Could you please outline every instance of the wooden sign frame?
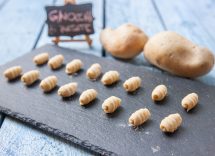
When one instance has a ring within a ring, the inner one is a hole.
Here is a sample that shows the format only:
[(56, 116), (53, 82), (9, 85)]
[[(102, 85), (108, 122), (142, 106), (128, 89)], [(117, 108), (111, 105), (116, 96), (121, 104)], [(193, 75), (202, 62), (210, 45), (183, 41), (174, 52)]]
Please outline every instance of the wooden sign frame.
[[(60, 39), (59, 35), (58, 37), (54, 37), (52, 40), (52, 42), (56, 45), (58, 45), (60, 41), (61, 42), (87, 42), (87, 43), (89, 46), (90, 48), (92, 45), (92, 41), (93, 41), (90, 37), (89, 35), (84, 35), (84, 38), (82, 39), (74, 39), (72, 36), (71, 39)], [(76, 0), (64, 0), (64, 5), (69, 4), (76, 4)]]

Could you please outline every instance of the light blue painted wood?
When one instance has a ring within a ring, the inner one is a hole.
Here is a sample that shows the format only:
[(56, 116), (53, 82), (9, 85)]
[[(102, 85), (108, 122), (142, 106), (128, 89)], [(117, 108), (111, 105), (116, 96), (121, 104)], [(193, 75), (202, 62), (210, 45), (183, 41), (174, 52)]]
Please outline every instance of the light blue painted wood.
[[(139, 0), (131, 1), (119, 0), (115, 0), (114, 2), (111, 0), (107, 0), (106, 19), (106, 27), (115, 28), (125, 23), (131, 23), (139, 27), (149, 36), (154, 35), (154, 34), (163, 30), (163, 27), (159, 18), (152, 4), (151, 0)], [(127, 61), (133, 64), (140, 65), (151, 66), (148, 62), (144, 60), (143, 54), (140, 54), (139, 56), (132, 60)]]
[(0, 34), (1, 38), (0, 43), (1, 50), (0, 53), (0, 57), (1, 59), (0, 64), (3, 64), (15, 58), (24, 54), (25, 53), (30, 51), (33, 46), (39, 32), (44, 21), (45, 21), (45, 17), (44, 6), (47, 4), (51, 4), (52, 0), (35, 0), (31, 1), (23, 0), (16, 1), (18, 0), (9, 0), (5, 6), (0, 10), (0, 17), (1, 15), (0, 21), (1, 25)]
[[(186, 3), (182, 1), (178, 0), (172, 1), (160, 0), (156, 0), (156, 4), (159, 10), (168, 30), (172, 30), (178, 32), (192, 41), (203, 46), (207, 47), (212, 50), (215, 55), (215, 46), (214, 35), (212, 35), (213, 29), (214, 29), (213, 24), (211, 24), (211, 28), (210, 26), (205, 27), (209, 21), (205, 21), (202, 19), (205, 19), (207, 14), (207, 19), (210, 19), (210, 22), (215, 24), (215, 17), (214, 19), (215, 10), (211, 8), (210, 13), (206, 11), (209, 4), (212, 8), (214, 6), (214, 2), (210, 2), (201, 0), (201, 4), (198, 4), (199, 1), (195, 1), (193, 0), (189, 1), (189, 5)], [(215, 68), (213, 68), (213, 70), (208, 74), (198, 79), (199, 80), (210, 85), (215, 85)], [(198, 14), (193, 12), (195, 11), (194, 10), (199, 12)], [(204, 6), (203, 3), (207, 3)]]
[(41, 132), (33, 128), (29, 127), (10, 118), (6, 118), (5, 121), (0, 130), (0, 155), (3, 156), (9, 155), (12, 156), (37, 156), (50, 155), (55, 156), (53, 155), (62, 156), (66, 155), (77, 156), (85, 156), (92, 155), (85, 152), (86, 151), (81, 150), (76, 146), (72, 146), (64, 141), (54, 137)]

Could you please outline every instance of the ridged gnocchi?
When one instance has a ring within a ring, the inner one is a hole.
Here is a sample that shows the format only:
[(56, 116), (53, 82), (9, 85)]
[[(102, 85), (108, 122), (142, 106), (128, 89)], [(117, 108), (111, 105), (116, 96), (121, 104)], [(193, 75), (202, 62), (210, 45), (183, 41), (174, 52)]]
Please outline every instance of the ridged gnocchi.
[(57, 69), (61, 67), (63, 63), (64, 59), (64, 56), (60, 54), (58, 55), (56, 55), (53, 57), (48, 61), (48, 66), (52, 69)]
[(195, 93), (191, 93), (189, 94), (182, 99), (181, 104), (183, 108), (187, 110), (187, 112), (196, 106), (198, 102), (198, 95)]
[(101, 73), (101, 65), (97, 63), (96, 63), (92, 65), (91, 66), (87, 71), (86, 74), (89, 79), (95, 79), (99, 77)]
[(102, 107), (103, 111), (106, 113), (113, 113), (121, 104), (121, 99), (115, 96), (112, 96), (108, 98), (103, 102)]
[(64, 97), (68, 97), (74, 95), (76, 92), (78, 84), (74, 82), (70, 83), (64, 85), (60, 87), (58, 91), (58, 95)]
[(128, 121), (129, 121), (129, 125), (130, 124), (133, 126), (138, 126), (142, 124), (147, 121), (150, 117), (151, 115), (150, 111), (146, 108), (142, 108), (138, 110), (133, 113), (130, 117)]
[(102, 78), (101, 81), (104, 85), (110, 85), (116, 82), (120, 79), (120, 74), (116, 71), (109, 71), (105, 73)]
[(166, 97), (167, 93), (167, 87), (164, 85), (160, 85), (156, 86), (152, 92), (152, 93), (151, 97), (153, 101), (160, 101), (164, 99)]
[(22, 72), (22, 70), (21, 66), (14, 66), (12, 67), (11, 67), (5, 70), (3, 74), (8, 80), (11, 80), (16, 78), (20, 76)]
[(55, 88), (55, 87), (57, 84), (58, 79), (57, 78), (56, 76), (49, 76), (47, 77), (41, 81), (40, 86), (40, 87), (44, 92), (48, 92)]
[(132, 92), (138, 89), (141, 85), (141, 78), (137, 76), (133, 77), (132, 77), (125, 81), (123, 85), (124, 89), (128, 92)]
[(42, 53), (37, 55), (33, 58), (33, 62), (37, 65), (41, 65), (47, 62), (49, 58), (49, 54), (47, 53)]
[(180, 114), (176, 113), (177, 114), (171, 114), (163, 119), (160, 124), (160, 127), (161, 131), (166, 132), (171, 132), (171, 133), (178, 129), (179, 125), (180, 126), (182, 122), (182, 116), (181, 118)]
[(39, 79), (40, 73), (38, 70), (31, 70), (31, 71), (24, 73), (22, 77), (21, 76), (21, 81), (26, 85), (31, 85), (32, 84)]
[(90, 103), (92, 101), (97, 97), (97, 91), (94, 89), (89, 89), (87, 90), (86, 90), (81, 94), (79, 99), (80, 105), (86, 105)]
[(75, 59), (73, 60), (66, 65), (66, 70), (64, 71), (68, 74), (73, 74), (77, 72), (82, 68), (83, 64), (81, 60), (79, 59)]

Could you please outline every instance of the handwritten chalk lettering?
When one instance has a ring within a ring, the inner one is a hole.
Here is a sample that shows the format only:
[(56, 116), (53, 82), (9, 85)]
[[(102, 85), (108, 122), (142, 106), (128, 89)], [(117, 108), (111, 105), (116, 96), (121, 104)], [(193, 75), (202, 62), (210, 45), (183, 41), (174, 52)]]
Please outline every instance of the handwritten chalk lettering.
[(64, 34), (70, 32), (77, 32), (75, 33), (82, 31), (89, 33), (90, 33), (92, 28), (91, 29), (91, 24), (85, 23), (87, 24), (73, 24), (65, 26), (61, 26), (60, 29), (60, 33)]
[(47, 15), (47, 19), (48, 27), (49, 31), (48, 32), (49, 36), (73, 36), (81, 34), (93, 34), (94, 32), (93, 25), (93, 21), (94, 19), (92, 15), (92, 5), (93, 4), (90, 3), (86, 4), (75, 5), (55, 6), (50, 6), (46, 7)]
[(87, 22), (92, 22), (93, 20), (93, 19), (92, 15), (90, 11), (88, 11), (81, 13), (70, 12), (66, 12), (59, 10), (53, 10), (48, 14), (48, 18), (49, 18), (51, 22), (60, 24), (60, 23), (64, 22), (68, 22), (68, 21), (73, 23), (78, 22), (76, 23)]

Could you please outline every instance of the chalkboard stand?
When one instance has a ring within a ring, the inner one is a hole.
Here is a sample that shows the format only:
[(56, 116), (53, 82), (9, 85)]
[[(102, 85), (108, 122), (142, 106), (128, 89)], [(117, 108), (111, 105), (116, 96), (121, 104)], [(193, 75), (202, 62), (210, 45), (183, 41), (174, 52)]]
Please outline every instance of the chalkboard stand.
[[(92, 40), (89, 35), (84, 35), (84, 39), (72, 39), (74, 38), (68, 39), (60, 39), (60, 37), (59, 36), (54, 38), (53, 40), (52, 38), (52, 42), (57, 45), (60, 43), (58, 42), (87, 42), (90, 48), (92, 44)], [(76, 4), (76, 0), (64, 0), (64, 4), (66, 5), (67, 4)]]

